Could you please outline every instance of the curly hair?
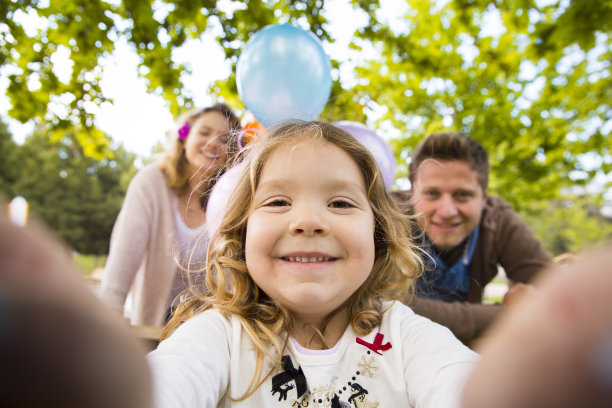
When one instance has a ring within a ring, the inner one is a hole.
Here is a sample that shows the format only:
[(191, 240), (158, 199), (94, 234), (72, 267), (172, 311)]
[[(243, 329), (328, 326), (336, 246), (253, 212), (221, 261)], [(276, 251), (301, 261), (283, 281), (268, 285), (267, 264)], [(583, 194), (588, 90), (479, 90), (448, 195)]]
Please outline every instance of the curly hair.
[(402, 300), (414, 292), (414, 282), (423, 269), (419, 250), (411, 238), (412, 219), (401, 213), (387, 191), (375, 160), (368, 150), (346, 132), (328, 123), (293, 121), (283, 123), (273, 129), (269, 137), (255, 144), (244, 160), (244, 171), (228, 204), (227, 211), (218, 230), (209, 243), (205, 274), (205, 284), (201, 279), (203, 270), (194, 271), (193, 277), (200, 277), (191, 281), (189, 296), (182, 301), (176, 312), (164, 330), (164, 339), (186, 320), (199, 312), (214, 307), (223, 313), (237, 315), (257, 348), (257, 369), (250, 386), (242, 399), (253, 393), (269, 374), (262, 378), (263, 356), (268, 356), (274, 363), (273, 367), (278, 367), (293, 320), (290, 311), (266, 295), (255, 283), (249, 274), (244, 252), (247, 222), (252, 208), (253, 198), (266, 162), (273, 152), (281, 146), (304, 143), (330, 143), (341, 148), (355, 161), (361, 171), (375, 221), (374, 233), (375, 261), (371, 272), (366, 280), (341, 307), (346, 308), (352, 328), (360, 335), (364, 336), (380, 324), (384, 311), (383, 300)]

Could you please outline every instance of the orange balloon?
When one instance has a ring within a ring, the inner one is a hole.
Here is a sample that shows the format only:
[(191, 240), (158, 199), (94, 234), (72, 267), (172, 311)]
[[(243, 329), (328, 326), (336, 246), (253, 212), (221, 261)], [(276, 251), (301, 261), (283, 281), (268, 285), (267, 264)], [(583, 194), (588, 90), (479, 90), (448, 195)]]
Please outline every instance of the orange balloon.
[(247, 143), (254, 142), (258, 141), (268, 136), (269, 132), (267, 128), (251, 115), (250, 114), (248, 118), (243, 124), (242, 137)]

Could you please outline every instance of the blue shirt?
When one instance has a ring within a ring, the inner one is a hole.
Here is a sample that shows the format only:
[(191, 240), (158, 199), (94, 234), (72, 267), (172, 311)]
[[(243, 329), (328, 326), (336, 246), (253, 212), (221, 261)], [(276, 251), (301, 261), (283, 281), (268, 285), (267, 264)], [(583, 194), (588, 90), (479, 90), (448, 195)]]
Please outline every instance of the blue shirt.
[(448, 267), (440, 258), (434, 249), (432, 244), (427, 238), (425, 248), (431, 258), (425, 256), (425, 269), (422, 276), (418, 279), (416, 291), (417, 295), (423, 297), (450, 302), (453, 301), (463, 301), (467, 300), (470, 285), (471, 267), (472, 259), (478, 236), (479, 227), (477, 226), (467, 241), (462, 256), (452, 266)]

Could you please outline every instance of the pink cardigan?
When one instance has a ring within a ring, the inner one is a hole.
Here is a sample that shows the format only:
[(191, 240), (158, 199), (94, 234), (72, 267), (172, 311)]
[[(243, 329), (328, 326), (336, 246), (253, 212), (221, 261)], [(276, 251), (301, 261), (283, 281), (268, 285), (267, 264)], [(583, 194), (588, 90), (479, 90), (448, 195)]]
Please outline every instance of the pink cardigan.
[(110, 250), (102, 280), (101, 291), (102, 300), (112, 308), (123, 312), (128, 291), (132, 293), (133, 302), (132, 325), (162, 326), (169, 303), (170, 290), (178, 267), (174, 259), (177, 246), (174, 214), (178, 197), (168, 186), (165, 176), (157, 164), (149, 164), (136, 174), (129, 186), (123, 205), (114, 226), (110, 243)]

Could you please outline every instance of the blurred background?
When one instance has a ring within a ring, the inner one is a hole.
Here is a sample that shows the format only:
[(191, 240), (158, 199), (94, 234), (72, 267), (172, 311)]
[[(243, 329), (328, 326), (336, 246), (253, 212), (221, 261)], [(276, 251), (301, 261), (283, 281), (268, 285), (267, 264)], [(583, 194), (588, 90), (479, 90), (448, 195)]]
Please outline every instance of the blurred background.
[(248, 114), (236, 88), (236, 63), (246, 43), (256, 32), (267, 25), (288, 23), (310, 31), (319, 38), (332, 61), (332, 92), (320, 119), (364, 122), (387, 141), (397, 157), (395, 189), (408, 189), (407, 170), (412, 149), (429, 133), (443, 131), (467, 132), (490, 152), (491, 171), (490, 191), (512, 204), (552, 255), (577, 254), (612, 238), (612, 25), (612, 0), (431, 0), (308, 0), (294, 1), (252, 0), (247, 2), (203, 0), (4, 0), (0, 6), (0, 198), (6, 204), (18, 196), (27, 199), (30, 215), (41, 219), (73, 248), (75, 261), (94, 282), (104, 265), (111, 230), (131, 177), (165, 147), (175, 116), (194, 106), (203, 106), (222, 98), (243, 114)]

